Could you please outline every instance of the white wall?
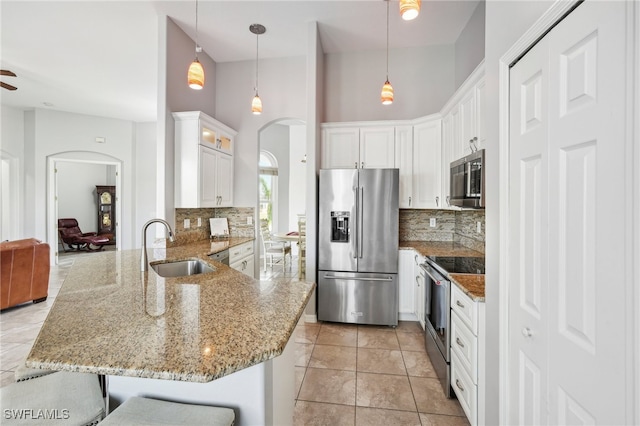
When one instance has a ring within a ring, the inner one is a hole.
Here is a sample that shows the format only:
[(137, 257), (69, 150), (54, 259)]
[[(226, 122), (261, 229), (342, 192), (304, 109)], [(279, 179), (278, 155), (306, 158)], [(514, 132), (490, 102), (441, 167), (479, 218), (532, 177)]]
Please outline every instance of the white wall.
[[(41, 109), (25, 112), (25, 234), (47, 241), (47, 158), (51, 156), (64, 157), (76, 152), (75, 158), (93, 157), (93, 153), (111, 158), (122, 163), (122, 188), (119, 188), (119, 200), (122, 210), (122, 215), (119, 221), (121, 232), (120, 248), (132, 248), (133, 223), (135, 222), (133, 203), (133, 154), (135, 146), (134, 124), (128, 121)], [(106, 143), (95, 143), (95, 137), (106, 137)], [(56, 243), (48, 241), (53, 247)]]
[(4, 106), (0, 106), (0, 151), (0, 156), (2, 163), (1, 186), (2, 194), (1, 219), (2, 223), (0, 235), (0, 241), (7, 240), (23, 239), (28, 237), (23, 228), (24, 178), (24, 114), (20, 109)]
[[(499, 164), (499, 110), (498, 101), (499, 59), (553, 3), (552, 1), (499, 1), (487, 0), (486, 7), (485, 72), (486, 86), (486, 129), (487, 143), (485, 152), (487, 164)], [(499, 284), (499, 244), (500, 238), (499, 225), (499, 214), (500, 204), (499, 193), (500, 179), (498, 167), (487, 167), (486, 174), (486, 274), (485, 280), (486, 316), (487, 334), (485, 364), (487, 387), (484, 391), (487, 403), (486, 424), (498, 424), (499, 396)]]
[[(136, 217), (134, 225), (134, 247), (141, 247), (142, 243), (141, 238), (141, 231), (144, 224), (149, 220), (158, 216), (156, 208), (157, 201), (156, 192), (156, 177), (158, 167), (156, 161), (158, 148), (156, 130), (156, 123), (136, 123), (135, 165), (134, 176), (135, 186), (135, 192), (134, 197)], [(165, 232), (161, 228), (159, 232)]]
[(455, 43), (455, 77), (454, 86), (457, 91), (460, 86), (475, 69), (485, 56), (484, 35), (485, 37), (485, 1), (481, 0)]
[(454, 45), (389, 50), (389, 78), (394, 90), (394, 101), (392, 105), (381, 105), (380, 94), (386, 75), (386, 51), (375, 51), (326, 54), (324, 58), (324, 71), (325, 99), (322, 122), (362, 121), (397, 119), (412, 119), (438, 112), (454, 92)]
[(75, 218), (78, 222), (80, 229), (84, 232), (98, 232), (98, 215), (96, 185), (107, 185), (109, 179), (107, 170), (108, 166), (103, 164), (82, 163), (61, 161), (56, 163), (58, 192), (58, 218)]
[(307, 164), (301, 161), (305, 156), (307, 148), (306, 145), (306, 125), (293, 125), (289, 127), (289, 154), (290, 161), (289, 180), (289, 217), (288, 230), (297, 230), (298, 214), (305, 214), (306, 208), (306, 197), (305, 184)]

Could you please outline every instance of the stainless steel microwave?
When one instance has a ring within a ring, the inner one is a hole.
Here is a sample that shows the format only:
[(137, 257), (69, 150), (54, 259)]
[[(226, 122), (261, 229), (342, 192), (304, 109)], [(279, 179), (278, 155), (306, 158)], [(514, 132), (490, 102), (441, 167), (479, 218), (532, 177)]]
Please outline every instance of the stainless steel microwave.
[(484, 165), (485, 152), (483, 148), (474, 152), (462, 158), (451, 163), (450, 170), (450, 192), (449, 201), (450, 205), (472, 208), (485, 208), (484, 191), (485, 186)]

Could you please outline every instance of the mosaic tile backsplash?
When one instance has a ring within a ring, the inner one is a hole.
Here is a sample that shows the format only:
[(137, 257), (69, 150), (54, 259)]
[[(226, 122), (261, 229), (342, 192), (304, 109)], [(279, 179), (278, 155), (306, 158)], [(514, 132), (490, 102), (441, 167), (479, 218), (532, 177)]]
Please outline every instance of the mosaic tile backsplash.
[[(178, 244), (187, 243), (209, 238), (211, 233), (210, 229), (209, 218), (227, 218), (229, 226), (229, 237), (255, 238), (255, 223), (247, 224), (247, 217), (254, 219), (254, 207), (229, 207), (227, 208), (176, 208), (175, 211), (176, 222), (175, 227), (175, 236)], [(190, 228), (184, 229), (184, 219), (190, 219)], [(201, 220), (201, 226), (197, 228), (197, 221), (199, 217)]]
[[(485, 249), (485, 210), (463, 210), (459, 211), (447, 210), (421, 210), (401, 209), (399, 217), (399, 236), (401, 241), (451, 241), (459, 243), (465, 247), (484, 253)], [(436, 221), (436, 227), (430, 227), (430, 221), (433, 217)], [(477, 233), (477, 222), (481, 223), (481, 233)]]

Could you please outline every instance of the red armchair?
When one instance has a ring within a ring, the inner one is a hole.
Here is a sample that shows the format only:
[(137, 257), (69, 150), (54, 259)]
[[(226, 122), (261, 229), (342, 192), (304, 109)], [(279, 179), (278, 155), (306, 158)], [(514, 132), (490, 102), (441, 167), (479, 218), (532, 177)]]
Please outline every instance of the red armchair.
[[(75, 218), (63, 218), (58, 220), (58, 229), (64, 252), (78, 250), (98, 251), (102, 250), (104, 245), (109, 243), (109, 238), (107, 237), (97, 235), (95, 232), (86, 233), (82, 233)], [(65, 247), (65, 243), (69, 248), (69, 250)]]

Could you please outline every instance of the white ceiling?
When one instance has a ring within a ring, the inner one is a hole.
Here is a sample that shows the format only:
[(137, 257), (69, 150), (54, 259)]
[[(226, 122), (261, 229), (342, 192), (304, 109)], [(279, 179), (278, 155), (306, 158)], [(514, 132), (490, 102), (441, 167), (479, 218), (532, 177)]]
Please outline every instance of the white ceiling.
[[(27, 1), (0, 0), (0, 68), (13, 70), (18, 77), (2, 77), (2, 81), (19, 87), (15, 92), (0, 90), (0, 103), (19, 108), (44, 108), (137, 121), (156, 121), (158, 26), (158, 16), (167, 15), (195, 40), (195, 0), (163, 1)], [(317, 21), (323, 50), (328, 53), (386, 49), (386, 2), (381, 0), (274, 1), (270, 0), (244, 1), (198, 0), (198, 42), (215, 62), (255, 60), (256, 36), (248, 31), (251, 23), (262, 23), (268, 31), (260, 37), (260, 58), (300, 56), (306, 54), (307, 22)], [(480, 0), (451, 0), (437, 1), (423, 0), (421, 13), (415, 21), (401, 21), (396, 0), (390, 2), (390, 49), (455, 43)]]

